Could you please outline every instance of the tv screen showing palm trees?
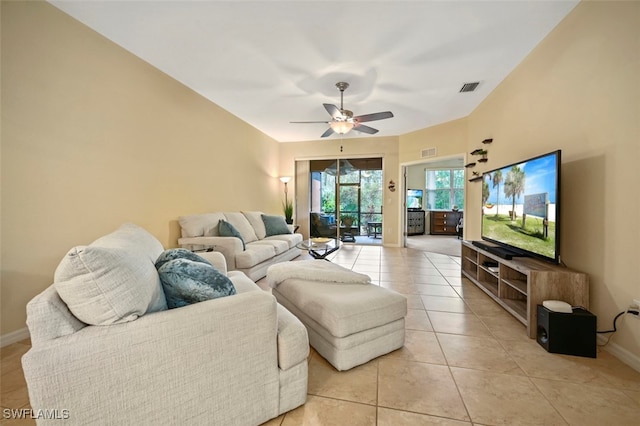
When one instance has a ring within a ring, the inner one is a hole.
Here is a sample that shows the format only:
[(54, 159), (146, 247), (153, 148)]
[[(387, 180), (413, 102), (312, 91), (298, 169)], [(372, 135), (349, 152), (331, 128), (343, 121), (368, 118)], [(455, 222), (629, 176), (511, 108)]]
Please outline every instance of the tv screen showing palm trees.
[(517, 253), (539, 257), (557, 263), (559, 259), (558, 222), (559, 214), (560, 164), (561, 151), (554, 152), (484, 173), (482, 193), (482, 238), (513, 249)]

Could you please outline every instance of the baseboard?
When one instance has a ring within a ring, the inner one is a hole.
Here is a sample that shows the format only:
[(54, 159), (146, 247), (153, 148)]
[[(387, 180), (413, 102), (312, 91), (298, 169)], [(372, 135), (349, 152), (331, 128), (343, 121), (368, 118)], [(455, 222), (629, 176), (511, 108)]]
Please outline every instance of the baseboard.
[(0, 347), (4, 347), (17, 342), (21, 341), (30, 337), (30, 335), (27, 327), (23, 328), (0, 336)]
[[(610, 342), (603, 349), (610, 353), (635, 370), (640, 372), (640, 357), (634, 354), (623, 348), (616, 343)], [(607, 339), (606, 337), (599, 335), (597, 339), (598, 344), (603, 345), (606, 343)]]

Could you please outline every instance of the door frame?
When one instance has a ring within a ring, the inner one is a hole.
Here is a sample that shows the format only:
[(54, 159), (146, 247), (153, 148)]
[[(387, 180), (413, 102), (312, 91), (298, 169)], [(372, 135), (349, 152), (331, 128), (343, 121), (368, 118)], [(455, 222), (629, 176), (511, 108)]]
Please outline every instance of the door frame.
[[(407, 174), (407, 168), (418, 165), (424, 165), (425, 167), (440, 163), (449, 163), (453, 160), (461, 159), (461, 167), (466, 164), (467, 158), (467, 153), (460, 153), (447, 156), (429, 158), (400, 163), (400, 188), (401, 200), (399, 204), (400, 213), (399, 211), (399, 230), (398, 240), (400, 243), (400, 247), (405, 248), (407, 245), (407, 210), (406, 206)], [(465, 206), (467, 197), (465, 183), (464, 192)], [(465, 181), (468, 177), (465, 169)], [(464, 215), (463, 220), (465, 222), (467, 215)], [(425, 233), (428, 228), (425, 222)], [(424, 199), (426, 199), (426, 192), (424, 195)], [(425, 221), (427, 220), (425, 214)]]

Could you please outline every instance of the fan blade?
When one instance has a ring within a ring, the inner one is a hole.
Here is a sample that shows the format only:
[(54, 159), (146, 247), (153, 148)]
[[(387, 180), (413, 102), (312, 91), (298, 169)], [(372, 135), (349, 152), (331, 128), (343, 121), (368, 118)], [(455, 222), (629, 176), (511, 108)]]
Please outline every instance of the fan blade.
[(385, 111), (387, 112), (381, 112), (363, 115), (353, 117), (353, 120), (357, 122), (366, 122), (380, 120), (394, 117), (393, 113), (389, 111)]
[(368, 126), (357, 123), (352, 129), (363, 133), (371, 134), (374, 134), (378, 132), (378, 130)]
[(340, 110), (337, 106), (330, 104), (323, 104), (323, 105), (327, 111), (332, 117), (334, 119), (342, 119), (344, 118)]
[(333, 134), (334, 132), (332, 128), (328, 128), (321, 136), (321, 138), (324, 138), (329, 136)]
[(290, 121), (290, 123), (296, 124), (300, 124), (317, 123), (322, 123), (327, 124), (330, 122), (328, 121)]

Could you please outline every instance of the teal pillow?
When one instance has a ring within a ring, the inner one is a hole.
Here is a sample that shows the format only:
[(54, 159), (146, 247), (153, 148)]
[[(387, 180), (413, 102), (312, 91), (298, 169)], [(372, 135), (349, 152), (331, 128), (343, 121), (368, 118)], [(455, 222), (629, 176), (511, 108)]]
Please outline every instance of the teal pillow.
[(207, 264), (211, 266), (211, 263), (205, 259), (189, 250), (182, 248), (177, 248), (173, 249), (169, 249), (162, 252), (154, 264), (157, 270), (167, 262), (171, 260), (181, 258), (188, 259), (193, 261)]
[(285, 234), (291, 234), (291, 231), (287, 225), (284, 217), (280, 216), (272, 216), (263, 214), (262, 219), (264, 223), (266, 231), (266, 236), (269, 236)]
[(242, 236), (238, 230), (230, 223), (220, 219), (218, 227), (218, 231), (220, 236), (233, 237), (239, 238), (241, 240), (243, 247), (243, 251), (247, 248), (244, 240)]
[(236, 294), (235, 288), (228, 277), (209, 264), (182, 258), (176, 258), (168, 261), (161, 266), (158, 271), (169, 309), (181, 307), (207, 300)]

